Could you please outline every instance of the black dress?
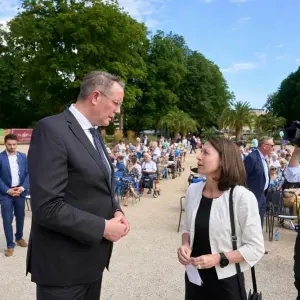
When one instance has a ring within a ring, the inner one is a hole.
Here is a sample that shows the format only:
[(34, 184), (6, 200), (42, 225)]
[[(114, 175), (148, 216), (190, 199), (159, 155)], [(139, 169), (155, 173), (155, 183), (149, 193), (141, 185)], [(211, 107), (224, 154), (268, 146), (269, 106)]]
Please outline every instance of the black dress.
[[(246, 294), (244, 286), (244, 278), (243, 274), (235, 275), (231, 277), (219, 280), (217, 276), (216, 268), (212, 268), (208, 269), (199, 269), (200, 276), (203, 282), (201, 287), (189, 282), (187, 275), (185, 275), (185, 300), (241, 300), (246, 299)], [(196, 216), (195, 225), (195, 232), (194, 243), (191, 257), (197, 257), (204, 255), (211, 254), (211, 250), (209, 238), (209, 223), (211, 208), (213, 200), (203, 196)], [(238, 275), (240, 278), (240, 282), (243, 287), (243, 297), (241, 294), (238, 283)]]

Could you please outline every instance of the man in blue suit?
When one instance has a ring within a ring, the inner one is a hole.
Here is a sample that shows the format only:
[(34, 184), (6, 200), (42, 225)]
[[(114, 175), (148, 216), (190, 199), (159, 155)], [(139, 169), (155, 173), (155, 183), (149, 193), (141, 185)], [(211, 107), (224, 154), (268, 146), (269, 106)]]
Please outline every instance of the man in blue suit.
[(263, 227), (264, 218), (266, 211), (266, 195), (269, 185), (270, 180), (269, 175), (269, 170), (266, 158), (271, 155), (274, 150), (275, 145), (272, 138), (268, 137), (264, 137), (259, 140), (257, 151), (255, 150), (247, 156), (244, 160), (245, 167), (247, 175), (247, 185), (249, 189), (254, 193), (258, 202), (259, 210), (261, 221)]
[(17, 145), (17, 135), (9, 134), (4, 138), (6, 150), (0, 153), (0, 200), (4, 231), (7, 243), (7, 249), (4, 250), (5, 256), (9, 257), (13, 255), (15, 244), (13, 238), (13, 227), (12, 229), (13, 215), (16, 219), (16, 229), (15, 240), (18, 245), (22, 247), (27, 247), (27, 244), (23, 238), (23, 231), (25, 212), (25, 197), (29, 187), (29, 183), (27, 163), (27, 159), (25, 154), (16, 151)]

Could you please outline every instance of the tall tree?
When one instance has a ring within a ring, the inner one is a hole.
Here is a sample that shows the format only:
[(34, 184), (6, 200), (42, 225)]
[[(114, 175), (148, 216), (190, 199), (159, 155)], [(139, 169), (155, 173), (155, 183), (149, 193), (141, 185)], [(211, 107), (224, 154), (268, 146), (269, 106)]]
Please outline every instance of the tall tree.
[(260, 135), (267, 134), (271, 136), (273, 135), (275, 131), (283, 127), (286, 123), (286, 122), (285, 118), (281, 117), (277, 117), (272, 114), (273, 113), (268, 112), (267, 114), (258, 116), (255, 121), (255, 127), (257, 131)]
[(126, 14), (113, 2), (108, 4), (98, 0), (81, 0), (77, 1), (59, 0), (24, 0), (23, 5), (23, 11), (14, 18), (9, 24), (9, 30), (6, 35), (6, 41), (9, 52), (18, 59), (22, 59), (24, 72), (22, 77), (22, 81), (28, 93), (29, 98), (36, 113), (36, 119), (58, 112), (62, 107), (76, 99), (78, 93), (81, 80), (86, 73), (92, 70), (105, 70), (121, 77), (127, 84), (125, 105), (133, 106), (136, 98), (141, 95), (142, 91), (136, 83), (143, 80), (146, 76), (146, 64), (144, 60), (147, 54), (147, 30), (144, 24), (139, 23)]
[(232, 98), (225, 80), (218, 67), (212, 62), (206, 59), (203, 55), (196, 51), (190, 51), (190, 52), (186, 59), (187, 71), (181, 84), (178, 92), (180, 97), (179, 106), (181, 109), (189, 113), (191, 117), (197, 121), (201, 128), (218, 124), (219, 117), (225, 109), (229, 107), (229, 102)]
[(137, 99), (137, 104), (135, 108), (131, 113), (132, 118), (128, 120), (127, 126), (130, 127), (135, 124), (139, 129), (152, 128), (157, 128), (157, 125), (162, 116), (166, 115), (171, 110), (177, 106), (179, 99), (177, 93), (176, 93), (181, 83), (186, 71), (185, 62), (185, 55), (188, 48), (183, 37), (172, 33), (166, 34), (159, 30), (151, 39), (150, 42), (148, 57), (147, 61), (148, 69), (148, 73), (147, 80), (141, 84), (143, 95)]
[(254, 125), (253, 124), (255, 117), (248, 102), (244, 102), (238, 101), (233, 103), (232, 107), (229, 108), (225, 110), (224, 111), (221, 116), (220, 121), (220, 127), (235, 130), (235, 134), (237, 142), (239, 139), (240, 141), (241, 134), (244, 126), (249, 126), (250, 128)]
[(31, 123), (32, 115), (32, 109), (30, 101), (28, 101), (28, 90), (24, 83), (24, 64), (21, 57), (14, 56), (10, 53), (9, 48), (4, 42), (7, 34), (0, 26), (0, 128), (18, 128), (27, 127)]
[(176, 109), (171, 110), (164, 116), (163, 116), (158, 125), (163, 128), (169, 129), (167, 130), (172, 133), (175, 138), (180, 132), (184, 137), (187, 133), (191, 132), (195, 132), (197, 129), (197, 122), (193, 119), (186, 113), (176, 108)]
[(267, 110), (273, 113), (274, 115), (284, 117), (289, 125), (293, 120), (298, 120), (300, 115), (300, 66), (296, 71), (290, 74), (287, 78), (283, 80), (277, 92), (273, 93), (274, 94), (269, 95), (265, 106)]

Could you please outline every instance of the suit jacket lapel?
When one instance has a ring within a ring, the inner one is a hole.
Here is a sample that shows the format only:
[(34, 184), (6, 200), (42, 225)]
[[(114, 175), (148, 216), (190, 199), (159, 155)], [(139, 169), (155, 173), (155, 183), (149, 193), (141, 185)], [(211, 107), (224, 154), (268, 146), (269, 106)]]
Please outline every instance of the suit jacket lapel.
[(104, 144), (101, 134), (100, 132), (100, 139), (102, 147), (103, 150), (107, 160), (111, 169), (111, 185), (114, 185), (112, 184), (113, 182), (114, 168), (108, 153), (105, 145)]
[(10, 185), (11, 187), (12, 181), (12, 174), (9, 161), (7, 152), (5, 151), (3, 151), (4, 161), (4, 166), (6, 166), (8, 171), (9, 171), (8, 173)]
[(69, 126), (73, 133), (84, 146), (88, 152), (92, 157), (95, 161), (99, 167), (102, 173), (104, 173), (107, 184), (110, 190), (111, 190), (111, 184), (109, 181), (109, 175), (104, 164), (101, 160), (99, 154), (90, 141), (83, 130), (78, 122), (71, 112), (67, 109), (64, 112), (66, 119), (69, 124)]
[(263, 164), (262, 159), (260, 155), (260, 152), (257, 150), (256, 149), (257, 153), (257, 158), (260, 164), (262, 169), (263, 169), (263, 172), (265, 180), (266, 182), (267, 179), (265, 175), (265, 169)]

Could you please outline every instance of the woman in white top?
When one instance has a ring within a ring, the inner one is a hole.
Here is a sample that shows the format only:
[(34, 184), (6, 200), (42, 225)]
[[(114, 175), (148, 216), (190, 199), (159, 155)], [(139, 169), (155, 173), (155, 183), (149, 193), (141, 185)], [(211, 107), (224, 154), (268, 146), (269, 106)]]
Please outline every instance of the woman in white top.
[[(212, 137), (206, 142), (197, 158), (199, 173), (206, 175), (206, 183), (195, 183), (190, 185), (186, 197), (186, 208), (183, 228), (182, 245), (178, 250), (178, 259), (182, 265), (192, 265), (197, 268), (202, 281), (202, 285), (196, 285), (190, 282), (187, 276), (185, 276), (186, 288), (185, 300), (239, 300), (246, 299), (246, 294), (243, 273), (237, 274), (235, 263), (240, 263), (241, 272), (245, 271), (256, 264), (264, 255), (264, 243), (257, 202), (254, 194), (245, 188), (246, 176), (244, 165), (237, 146), (228, 139)], [(233, 251), (229, 207), (229, 191), (234, 186), (233, 203), (238, 250)]]

